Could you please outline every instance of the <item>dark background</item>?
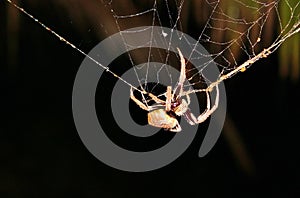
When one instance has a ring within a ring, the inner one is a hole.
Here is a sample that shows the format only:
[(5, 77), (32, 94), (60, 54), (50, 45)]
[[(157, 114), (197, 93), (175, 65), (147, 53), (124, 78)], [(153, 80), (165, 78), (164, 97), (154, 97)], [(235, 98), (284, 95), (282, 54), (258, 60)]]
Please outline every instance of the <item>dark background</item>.
[[(19, 45), (15, 64), (10, 66), (7, 50), (8, 43), (6, 27), (10, 21), (6, 21), (6, 9), (9, 5), (1, 1), (0, 6), (0, 52), (1, 56), (0, 63), (1, 112), (0, 139), (0, 197), (63, 197), (67, 196), (86, 197), (139, 197), (186, 196), (194, 194), (198, 197), (300, 197), (300, 176), (299, 167), (300, 163), (299, 124), (300, 120), (299, 95), (299, 83), (280, 79), (278, 72), (278, 56), (276, 52), (265, 59), (257, 62), (245, 72), (225, 81), (228, 105), (228, 117), (234, 124), (251, 164), (246, 169), (241, 165), (240, 160), (234, 153), (228, 140), (223, 133), (214, 147), (203, 159), (197, 157), (203, 135), (199, 132), (192, 144), (182, 156), (169, 165), (158, 170), (142, 173), (123, 172), (106, 166), (90, 154), (79, 138), (73, 121), (71, 105), (72, 97), (72, 88), (76, 73), (84, 57), (69, 46), (60, 41), (36, 23), (20, 14)], [(55, 24), (55, 30), (61, 32), (86, 51), (90, 50), (97, 42), (92, 33), (80, 34), (65, 17), (63, 22), (58, 21), (60, 15), (51, 13), (51, 7), (31, 11), (40, 19), (50, 25)]]

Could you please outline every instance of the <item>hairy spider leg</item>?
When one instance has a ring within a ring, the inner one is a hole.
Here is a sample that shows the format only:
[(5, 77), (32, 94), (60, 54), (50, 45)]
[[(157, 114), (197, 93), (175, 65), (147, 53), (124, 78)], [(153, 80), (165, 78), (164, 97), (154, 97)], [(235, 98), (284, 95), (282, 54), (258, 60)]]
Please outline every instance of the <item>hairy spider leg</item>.
[(195, 125), (197, 120), (197, 119), (191, 111), (190, 109), (187, 109), (185, 113), (184, 112), (183, 116), (187, 122), (191, 125)]
[(165, 109), (167, 112), (171, 110), (172, 94), (171, 95), (172, 89), (172, 87), (170, 86), (167, 87), (166, 96), (166, 104)]
[[(135, 97), (133, 91), (133, 90), (131, 86), (130, 93), (130, 97), (138, 106), (144, 110), (149, 111), (155, 110), (158, 107), (156, 106), (147, 106), (142, 102)], [(158, 97), (151, 93), (148, 93), (148, 94), (151, 98), (153, 100), (157, 103), (161, 104), (165, 104), (165, 101), (162, 100), (158, 98)], [(169, 89), (171, 89), (170, 87)]]
[[(187, 109), (187, 110), (183, 115), (185, 119), (186, 119), (188, 123), (192, 125), (197, 124), (199, 124), (203, 122), (217, 109), (219, 101), (219, 89), (217, 84), (216, 87), (216, 96), (214, 105), (211, 109), (211, 104), (209, 92), (207, 89), (206, 93), (207, 101), (207, 106), (204, 112), (198, 116), (198, 118), (197, 119), (193, 113), (192, 113), (190, 109)], [(187, 97), (188, 103), (189, 105), (189, 97)]]
[(183, 92), (183, 84), (186, 78), (186, 71), (185, 66), (186, 66), (184, 57), (183, 56), (179, 48), (177, 48), (180, 58), (181, 67), (180, 76), (177, 84), (175, 89), (174, 90), (172, 97), (173, 98), (175, 98), (174, 96), (176, 96), (176, 100), (177, 99), (181, 97)]
[[(214, 105), (211, 109), (210, 106), (210, 101), (209, 103), (209, 107), (207, 104), (207, 108), (208, 110), (201, 114), (197, 119), (197, 123), (201, 123), (205, 121), (218, 107), (219, 101), (219, 89), (218, 85), (214, 86), (216, 87), (216, 96)], [(208, 94), (208, 91), (207, 92)]]
[(150, 106), (147, 106), (135, 97), (133, 93), (133, 89), (131, 86), (130, 93), (130, 97), (138, 106), (144, 110), (149, 111), (153, 110), (154, 109)]

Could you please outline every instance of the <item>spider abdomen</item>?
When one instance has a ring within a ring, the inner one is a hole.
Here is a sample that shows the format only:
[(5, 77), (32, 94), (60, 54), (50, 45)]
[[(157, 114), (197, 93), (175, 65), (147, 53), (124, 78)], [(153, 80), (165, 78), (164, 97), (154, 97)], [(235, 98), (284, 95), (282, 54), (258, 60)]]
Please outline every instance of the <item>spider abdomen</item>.
[(178, 132), (181, 131), (181, 128), (176, 118), (174, 118), (168, 115), (164, 109), (158, 109), (148, 113), (148, 123), (154, 127), (163, 128), (167, 130)]

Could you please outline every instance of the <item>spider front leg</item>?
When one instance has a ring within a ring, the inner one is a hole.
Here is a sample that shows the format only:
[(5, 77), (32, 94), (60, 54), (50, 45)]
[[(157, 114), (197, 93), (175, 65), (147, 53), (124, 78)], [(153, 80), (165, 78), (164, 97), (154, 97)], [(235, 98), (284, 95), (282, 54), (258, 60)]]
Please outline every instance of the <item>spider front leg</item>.
[(186, 78), (186, 65), (185, 60), (179, 48), (177, 48), (180, 58), (181, 68), (180, 72), (180, 76), (176, 87), (175, 86), (174, 91), (172, 97), (172, 98), (176, 98), (173, 96), (177, 96), (175, 97), (180, 98), (182, 96), (183, 90), (183, 84)]
[(206, 91), (207, 102), (207, 106), (204, 112), (196, 118), (192, 112), (188, 109), (185, 113), (184, 116), (189, 123), (189, 124), (193, 125), (195, 124), (199, 124), (207, 120), (208, 117), (217, 109), (219, 102), (219, 88), (217, 84), (216, 87), (216, 96), (214, 105), (211, 109), (211, 105), (209, 91)]
[(167, 86), (167, 90), (165, 94), (166, 100), (166, 101), (159, 99), (158, 97), (151, 93), (148, 93), (148, 94), (151, 98), (154, 101), (159, 104), (161, 104), (165, 105), (165, 109), (167, 112), (171, 110), (172, 94), (171, 95), (172, 90), (172, 87), (171, 86)]
[(171, 110), (172, 95), (171, 92), (172, 91), (171, 88), (172, 90), (171, 86), (169, 86), (167, 87), (166, 96), (165, 109), (167, 112)]
[(214, 86), (216, 87), (216, 96), (214, 105), (211, 109), (210, 107), (211, 105), (210, 101), (210, 97), (208, 93), (208, 91), (206, 91), (207, 97), (207, 107), (205, 111), (199, 116), (198, 115), (197, 122), (198, 124), (203, 122), (217, 109), (219, 102), (219, 89), (218, 85)]
[[(152, 100), (159, 104), (165, 104), (166, 111), (168, 111), (168, 109), (171, 109), (171, 98), (168, 98), (168, 95), (171, 95), (171, 88), (169, 85), (167, 88), (166, 97), (167, 97), (166, 101), (159, 99), (158, 97), (151, 93), (148, 93)], [(130, 97), (138, 106), (144, 110), (148, 111), (152, 111), (152, 110), (156, 109), (156, 108), (152, 106), (148, 106), (144, 104), (144, 103), (139, 100), (134, 96), (132, 87), (131, 86), (130, 93)]]
[(135, 97), (133, 93), (133, 89), (131, 86), (130, 93), (130, 97), (140, 108), (144, 110), (149, 111), (153, 110), (154, 109), (150, 106), (147, 106), (142, 102)]
[[(197, 119), (188, 107), (187, 109), (183, 115), (186, 121), (191, 125), (195, 125), (197, 121)], [(190, 97), (189, 95), (186, 95), (187, 102), (187, 106), (189, 106), (190, 102), (191, 102)]]

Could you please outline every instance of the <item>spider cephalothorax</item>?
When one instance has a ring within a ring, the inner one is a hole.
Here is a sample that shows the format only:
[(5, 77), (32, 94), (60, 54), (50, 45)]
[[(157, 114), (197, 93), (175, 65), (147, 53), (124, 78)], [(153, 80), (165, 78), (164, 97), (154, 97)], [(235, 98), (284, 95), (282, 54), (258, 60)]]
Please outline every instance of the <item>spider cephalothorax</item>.
[[(167, 90), (165, 93), (166, 100), (165, 101), (159, 98), (151, 93), (147, 93), (153, 101), (160, 105), (155, 105), (149, 106), (145, 104), (139, 100), (134, 96), (132, 87), (130, 91), (130, 96), (133, 101), (141, 108), (149, 112), (148, 115), (148, 123), (155, 127), (163, 128), (166, 130), (177, 132), (181, 131), (181, 126), (175, 116), (184, 116), (188, 123), (192, 125), (202, 123), (217, 109), (219, 100), (219, 94), (218, 85), (216, 85), (216, 97), (214, 106), (211, 109), (210, 101), (209, 90), (206, 91), (207, 103), (207, 107), (205, 111), (200, 115), (196, 118), (189, 108), (190, 100), (189, 94), (183, 91), (183, 84), (186, 78), (185, 63), (184, 57), (179, 49), (178, 50), (180, 57), (181, 64), (181, 68), (179, 80), (176, 86), (173, 91), (171, 86), (167, 86)], [(185, 96), (185, 98), (181, 97)]]

